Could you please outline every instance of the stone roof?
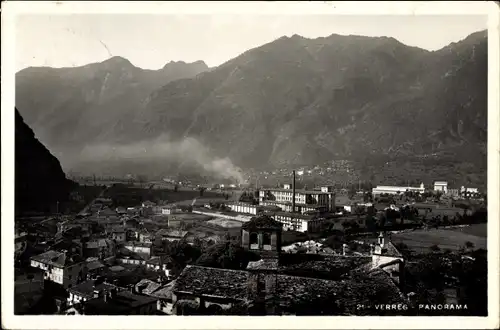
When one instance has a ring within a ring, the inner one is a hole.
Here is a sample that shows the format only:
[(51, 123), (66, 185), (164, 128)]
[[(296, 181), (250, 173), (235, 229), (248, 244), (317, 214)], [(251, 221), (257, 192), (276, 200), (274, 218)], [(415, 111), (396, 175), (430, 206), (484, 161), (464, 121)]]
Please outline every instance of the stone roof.
[(136, 291), (141, 293), (142, 294), (150, 295), (150, 294), (158, 289), (161, 285), (148, 279), (142, 279), (142, 280), (138, 282), (135, 286)]
[(57, 267), (61, 268), (75, 264), (81, 262), (77, 256), (71, 256), (67, 253), (52, 250), (43, 253), (32, 257), (31, 259), (39, 262)]
[(251, 220), (243, 224), (242, 227), (244, 229), (266, 229), (281, 230), (282, 228), (282, 224), (271, 217), (266, 215), (256, 217), (252, 217)]
[(188, 231), (177, 230), (173, 229), (161, 229), (156, 232), (156, 233), (157, 236), (161, 236), (177, 238), (181, 238), (185, 237), (188, 233)]
[(246, 299), (248, 272), (237, 270), (222, 269), (187, 265), (177, 279), (173, 291), (195, 294), (200, 296), (204, 295), (241, 300)]
[(150, 295), (157, 298), (161, 299), (165, 299), (170, 300), (172, 299), (173, 290), (174, 286), (175, 288), (176, 280), (174, 280), (164, 286), (153, 292)]
[(256, 270), (263, 271), (267, 270), (271, 271), (274, 270), (278, 270), (278, 260), (272, 259), (262, 259), (258, 261), (250, 261), (247, 266), (247, 270)]
[[(376, 269), (371, 271), (354, 273), (352, 276), (337, 280), (333, 280), (276, 274), (276, 301), (283, 313), (295, 313), (296, 304), (315, 304), (315, 300), (319, 304), (323, 301), (334, 301), (337, 305), (339, 315), (354, 315), (362, 313), (356, 309), (358, 303), (368, 306), (378, 303), (389, 304), (406, 302), (399, 289), (388, 275), (382, 270)], [(249, 272), (240, 270), (219, 269), (188, 265), (177, 279), (173, 291), (177, 293), (188, 293), (200, 296), (213, 296), (244, 301), (247, 297), (248, 278)]]
[(84, 297), (88, 299), (93, 298), (94, 290), (103, 291), (110, 290), (114, 288), (115, 288), (115, 286), (111, 284), (103, 282), (104, 283), (97, 283), (96, 280), (90, 280), (81, 283), (73, 287), (68, 289), (68, 291), (79, 296)]
[(108, 245), (106, 239), (98, 239), (96, 240), (90, 241), (86, 243), (86, 248), (90, 249), (103, 248), (107, 247)]

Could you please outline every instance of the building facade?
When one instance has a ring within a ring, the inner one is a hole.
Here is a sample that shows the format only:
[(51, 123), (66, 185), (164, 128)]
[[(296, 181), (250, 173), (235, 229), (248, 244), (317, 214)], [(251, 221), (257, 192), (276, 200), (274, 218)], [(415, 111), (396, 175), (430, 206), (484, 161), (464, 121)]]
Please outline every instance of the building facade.
[(445, 181), (438, 181), (434, 182), (434, 191), (440, 192), (447, 193), (448, 189), (448, 183)]
[(44, 279), (62, 285), (65, 289), (73, 286), (80, 282), (85, 276), (83, 273), (83, 269), (85, 265), (85, 261), (77, 261), (73, 259), (65, 252), (60, 252), (51, 250), (31, 258), (31, 266), (45, 271)]
[(407, 192), (407, 191), (412, 192), (423, 194), (425, 191), (425, 187), (423, 183), (418, 187), (409, 187), (397, 186), (376, 186), (378, 187), (372, 189), (372, 193), (375, 197), (375, 195), (388, 194), (392, 195), (401, 194)]
[[(321, 187), (321, 190), (315, 190), (295, 189), (295, 201), (296, 211), (300, 212), (300, 213), (317, 209), (318, 208), (323, 208), (327, 210), (335, 210), (335, 192), (333, 191), (333, 187)], [(285, 211), (291, 210), (294, 192), (290, 185), (284, 185), (284, 188), (277, 188), (261, 189), (259, 192), (259, 205), (272, 205), (280, 207)]]

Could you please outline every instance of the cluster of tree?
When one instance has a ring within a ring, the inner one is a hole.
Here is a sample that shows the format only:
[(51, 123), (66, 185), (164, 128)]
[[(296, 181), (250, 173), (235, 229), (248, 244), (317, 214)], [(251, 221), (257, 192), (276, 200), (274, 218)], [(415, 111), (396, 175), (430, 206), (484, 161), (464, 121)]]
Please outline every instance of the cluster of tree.
[(471, 253), (472, 258), (462, 258), (462, 253), (452, 253), (449, 251), (440, 252), (433, 246), (434, 253), (428, 254), (418, 255), (413, 258), (413, 264), (407, 277), (409, 285), (407, 289), (416, 293), (416, 303), (421, 304), (441, 304), (445, 302), (445, 289), (452, 288), (460, 288), (457, 299), (459, 304), (467, 304), (468, 309), (456, 312), (460, 315), (477, 316), (483, 316), (487, 315), (487, 256), (485, 250), (477, 250)]

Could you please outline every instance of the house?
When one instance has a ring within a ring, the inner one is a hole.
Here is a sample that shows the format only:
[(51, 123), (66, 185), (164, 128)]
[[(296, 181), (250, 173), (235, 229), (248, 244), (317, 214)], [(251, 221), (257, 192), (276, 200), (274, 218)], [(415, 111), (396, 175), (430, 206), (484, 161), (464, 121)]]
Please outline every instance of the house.
[(107, 267), (96, 258), (88, 258), (86, 261), (85, 271), (87, 275), (86, 279), (95, 279), (101, 276), (105, 273)]
[[(324, 186), (319, 190), (295, 189), (295, 211), (301, 213), (320, 209), (324, 211), (327, 211), (335, 209), (335, 193), (332, 187)], [(291, 212), (292, 210), (294, 191), (290, 184), (285, 184), (283, 189), (277, 188), (261, 189), (259, 192), (259, 205), (268, 206), (276, 206), (284, 211)]]
[(125, 242), (126, 240), (126, 233), (125, 228), (121, 227), (116, 227), (111, 230), (111, 238), (117, 242)]
[(122, 206), (118, 207), (115, 210), (118, 215), (124, 215), (128, 214), (127, 209), (124, 207), (120, 207)]
[(156, 206), (156, 203), (150, 201), (146, 201), (142, 203), (142, 207), (145, 208), (152, 207)]
[(448, 190), (448, 183), (445, 181), (435, 181), (434, 184), (434, 191), (439, 192), (445, 193), (446, 194)]
[(163, 272), (167, 278), (170, 278), (173, 264), (173, 260), (170, 257), (166, 256), (154, 256), (147, 260), (146, 262), (146, 266), (149, 270), (150, 269)]
[(84, 257), (87, 258), (91, 258), (91, 257), (103, 259), (114, 255), (115, 245), (113, 241), (108, 239), (100, 238), (101, 239), (96, 239), (89, 241), (85, 243), (84, 252)]
[(141, 281), (137, 283), (134, 287), (136, 293), (138, 294), (149, 295), (161, 287), (161, 284), (158, 283), (148, 279), (142, 279)]
[(158, 289), (150, 294), (151, 297), (158, 298), (157, 309), (168, 315), (173, 315), (173, 288), (175, 285), (176, 281), (174, 280)]
[(378, 187), (372, 189), (372, 192), (373, 196), (384, 194), (394, 195), (399, 194), (403, 194), (408, 191), (423, 194), (425, 191), (425, 187), (423, 183), (418, 187), (414, 187), (406, 186), (408, 187), (398, 186), (376, 186)]
[(150, 233), (146, 231), (142, 231), (138, 233), (138, 236), (139, 242), (144, 243), (152, 243), (152, 242), (154, 238), (154, 234)]
[(73, 307), (65, 311), (65, 315), (147, 315), (155, 315), (157, 312), (157, 298), (132, 293), (128, 291), (119, 291), (116, 289), (112, 289), (108, 292), (103, 292), (97, 297), (72, 306)]
[(169, 215), (179, 213), (182, 211), (176, 206), (174, 205), (168, 205), (170, 206), (166, 206), (162, 207), (161, 214), (164, 215)]
[(188, 233), (188, 231), (177, 230), (173, 229), (161, 229), (156, 233), (155, 238), (155, 239), (159, 239), (158, 238), (162, 241), (178, 241), (184, 238), (185, 238)]
[(146, 260), (147, 260), (151, 257), (152, 251), (152, 243), (132, 242), (127, 242), (123, 245), (123, 249), (133, 254), (136, 254), (142, 257)]
[(293, 214), (288, 212), (275, 212), (268, 214), (271, 216), (277, 221), (283, 224), (283, 228), (289, 230), (293, 230), (303, 232), (316, 232), (321, 231), (325, 223), (325, 218), (315, 215), (301, 214), (297, 213)]
[(70, 306), (96, 298), (97, 298), (105, 292), (109, 291), (112, 289), (117, 288), (116, 286), (105, 282), (102, 278), (94, 280), (89, 280), (81, 283), (73, 287), (68, 289), (69, 295), (67, 299), (68, 306)]
[(31, 257), (31, 267), (39, 268), (45, 271), (44, 278), (49, 281), (59, 284), (66, 288), (70, 287), (75, 285), (85, 278), (87, 274), (83, 274), (83, 269), (86, 262), (77, 256), (73, 256), (65, 251), (60, 252), (52, 250), (47, 251), (47, 252)]

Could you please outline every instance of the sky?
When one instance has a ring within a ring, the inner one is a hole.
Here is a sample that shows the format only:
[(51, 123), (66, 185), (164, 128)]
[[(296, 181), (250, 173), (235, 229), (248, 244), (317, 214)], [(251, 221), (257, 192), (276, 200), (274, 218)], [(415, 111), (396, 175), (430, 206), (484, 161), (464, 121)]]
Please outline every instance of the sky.
[(70, 67), (103, 61), (112, 56), (120, 56), (126, 58), (134, 65), (145, 69), (158, 69), (171, 61), (193, 62), (201, 59), (211, 67), (219, 65), (235, 57), (249, 49), (262, 45), (284, 36), (300, 35), (309, 38), (325, 37), (333, 34), (393, 37), (405, 44), (431, 50), (437, 50), (449, 44), (463, 39), (470, 34), (487, 28), (486, 16), (461, 15), (419, 16), (372, 16), (360, 15), (356, 16), (310, 15), (265, 15), (249, 14), (245, 15), (223, 14), (210, 15), (136, 14), (60, 14), (56, 15), (44, 14), (22, 14), (16, 20), (16, 71), (31, 66)]

